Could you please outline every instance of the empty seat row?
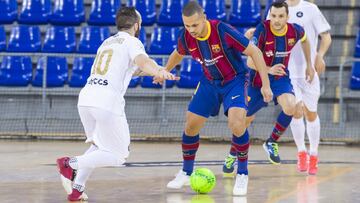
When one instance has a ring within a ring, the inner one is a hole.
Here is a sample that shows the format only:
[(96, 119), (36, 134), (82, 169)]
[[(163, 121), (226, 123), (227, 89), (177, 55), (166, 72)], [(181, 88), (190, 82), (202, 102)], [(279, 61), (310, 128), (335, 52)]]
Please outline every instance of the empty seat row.
[[(19, 23), (28, 24), (42, 24), (51, 23), (55, 25), (78, 25), (85, 21), (84, 0), (55, 0), (53, 8), (51, 11), (51, 0), (23, 0), (21, 12), (18, 17), (17, 10), (17, 0), (2, 0), (0, 3), (0, 24), (11, 23), (17, 20)], [(234, 25), (249, 26), (256, 25), (260, 20), (260, 14), (261, 8), (259, 0), (232, 0), (232, 8), (229, 17), (229, 22)], [(121, 0), (92, 0), (91, 9), (87, 23), (90, 25), (115, 25), (115, 20), (116, 12), (121, 6)], [(178, 26), (182, 25), (181, 12), (183, 6), (189, 0), (162, 0), (160, 11), (157, 21), (158, 25)], [(143, 25), (153, 25), (156, 21), (156, 0), (129, 0), (126, 5), (136, 7), (143, 19)], [(218, 19), (226, 21), (227, 17), (225, 1), (221, 0), (198, 0), (205, 10), (205, 12), (210, 19)]]
[[(85, 58), (79, 57), (74, 59), (73, 67), (69, 78), (67, 61), (65, 57), (43, 57), (39, 58), (36, 68), (35, 73), (33, 74), (31, 58), (29, 57), (17, 56), (5, 56), (0, 67), (0, 86), (27, 86), (30, 84), (37, 87), (41, 87), (43, 84), (43, 71), (46, 64), (47, 69), (46, 82), (47, 87), (61, 87), (68, 83), (70, 87), (83, 87), (86, 83), (88, 77), (89, 77), (94, 58)], [(201, 65), (193, 60), (189, 59), (185, 59), (182, 64), (180, 74), (181, 79), (177, 82), (177, 86), (181, 88), (195, 88), (202, 75)], [(140, 83), (143, 88), (161, 88), (161, 86), (152, 84), (152, 77), (145, 76), (144, 78), (134, 77), (130, 82), (129, 87), (137, 87)], [(166, 81), (166, 87), (170, 88), (176, 83), (173, 81)], [(157, 60), (157, 62), (161, 64), (161, 61)]]
[[(20, 25), (12, 28), (7, 49), (6, 46), (6, 38), (4, 28), (0, 26), (0, 51), (5, 50), (11, 52), (35, 52), (64, 53), (73, 53), (73, 52), (94, 54), (103, 41), (110, 36), (110, 31), (108, 27), (90, 26), (82, 27), (82, 29), (78, 46), (76, 44), (75, 27), (52, 26), (47, 29), (43, 45), (41, 45), (41, 34), (38, 26)], [(148, 49), (150, 54), (168, 54), (172, 52), (176, 45), (177, 34), (180, 29), (176, 27), (155, 27), (151, 39), (151, 43)], [(147, 46), (146, 32), (142, 29), (140, 33), (140, 40)]]

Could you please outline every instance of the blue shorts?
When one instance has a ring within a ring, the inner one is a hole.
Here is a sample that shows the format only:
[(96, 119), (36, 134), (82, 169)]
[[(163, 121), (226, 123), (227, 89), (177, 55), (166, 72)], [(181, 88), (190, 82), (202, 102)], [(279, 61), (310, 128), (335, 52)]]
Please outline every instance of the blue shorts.
[[(264, 102), (263, 97), (261, 93), (261, 88), (255, 87), (254, 87), (250, 85), (248, 89), (248, 101), (249, 99), (247, 116), (252, 116), (262, 108), (268, 106), (268, 103)], [(287, 77), (283, 77), (277, 80), (271, 80), (270, 83), (271, 89), (273, 93), (273, 100), (275, 104), (276, 106), (277, 104), (277, 97), (283, 94), (287, 93), (295, 95), (294, 94), (294, 92), (293, 87), (289, 78)]]
[(221, 81), (210, 81), (204, 77), (200, 81), (195, 91), (191, 101), (188, 107), (188, 111), (203, 117), (207, 118), (210, 116), (217, 116), (220, 109), (221, 103), (223, 103), (224, 110), (224, 114), (227, 115), (228, 111), (231, 107), (238, 107), (247, 110), (247, 96), (248, 76), (239, 75), (232, 80), (228, 82), (224, 85), (221, 84)]

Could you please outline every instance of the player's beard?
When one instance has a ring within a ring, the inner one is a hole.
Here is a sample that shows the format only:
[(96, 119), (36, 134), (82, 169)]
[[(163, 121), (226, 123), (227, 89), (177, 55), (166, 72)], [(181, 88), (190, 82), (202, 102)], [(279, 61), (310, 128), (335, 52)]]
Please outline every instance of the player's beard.
[(139, 38), (140, 33), (140, 29), (137, 29), (135, 32), (135, 37)]

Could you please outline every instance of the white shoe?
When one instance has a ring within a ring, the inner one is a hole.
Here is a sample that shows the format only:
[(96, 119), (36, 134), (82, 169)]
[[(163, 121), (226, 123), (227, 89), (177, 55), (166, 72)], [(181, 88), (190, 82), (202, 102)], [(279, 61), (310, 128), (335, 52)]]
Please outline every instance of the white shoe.
[(247, 194), (248, 179), (248, 175), (242, 174), (237, 174), (235, 184), (233, 190), (233, 195), (238, 196), (242, 196)]
[[(72, 193), (72, 181), (68, 179), (61, 175), (60, 175), (62, 183), (63, 186), (65, 190), (68, 195)], [(88, 199), (88, 197), (86, 193), (84, 191), (81, 196), (81, 198), (83, 201), (87, 201)]]
[(185, 171), (180, 170), (176, 175), (174, 179), (167, 184), (167, 188), (174, 189), (179, 189), (183, 187), (184, 186), (189, 186), (190, 184), (190, 176), (187, 175)]

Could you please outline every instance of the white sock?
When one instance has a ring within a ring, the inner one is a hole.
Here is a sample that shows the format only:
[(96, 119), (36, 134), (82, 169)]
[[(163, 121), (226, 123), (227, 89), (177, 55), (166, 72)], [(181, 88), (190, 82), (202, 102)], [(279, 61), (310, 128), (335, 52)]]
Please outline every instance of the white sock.
[(305, 125), (302, 117), (299, 119), (293, 117), (291, 122), (290, 125), (293, 137), (295, 142), (297, 146), (298, 152), (305, 151), (306, 151), (305, 140)]
[[(85, 188), (86, 181), (87, 181), (91, 174), (93, 170), (93, 168), (85, 168), (77, 170), (77, 174), (74, 181), (74, 186), (79, 187), (77, 186), (82, 186), (80, 187)], [(88, 154), (98, 149), (98, 147), (96, 145), (92, 144), (91, 145), (87, 151), (83, 154)], [(76, 189), (78, 189), (77, 187)], [(71, 167), (71, 164), (70, 165)]]
[(317, 156), (318, 152), (318, 148), (320, 140), (320, 120), (318, 116), (317, 117), (313, 122), (311, 122), (307, 121), (307, 134), (309, 138), (310, 146), (310, 155), (314, 155)]

